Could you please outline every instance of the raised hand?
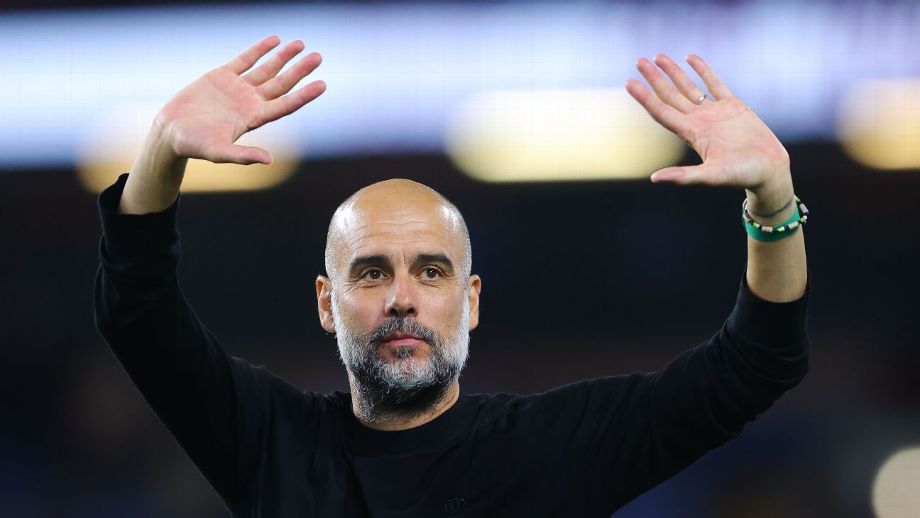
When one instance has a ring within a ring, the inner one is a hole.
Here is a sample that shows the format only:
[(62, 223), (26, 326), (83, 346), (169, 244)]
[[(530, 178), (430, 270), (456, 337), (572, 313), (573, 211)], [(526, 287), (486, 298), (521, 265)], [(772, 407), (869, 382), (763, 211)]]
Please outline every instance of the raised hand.
[[(651, 177), (652, 182), (667, 182), (681, 184), (699, 184), (742, 187), (754, 193), (775, 193), (781, 197), (791, 192), (791, 178), (788, 152), (762, 120), (743, 102), (732, 94), (715, 73), (699, 56), (689, 55), (686, 60), (702, 79), (711, 95), (706, 96), (672, 59), (660, 53), (653, 63), (643, 58), (637, 62), (637, 69), (653, 88), (654, 94), (640, 81), (629, 79), (626, 89), (655, 120), (687, 142), (702, 158), (703, 164), (686, 167), (668, 167), (654, 172)], [(669, 82), (659, 71), (655, 64), (667, 74)]]
[[(702, 59), (695, 55), (688, 56), (687, 61), (702, 79), (712, 97), (707, 96), (667, 55), (657, 55), (654, 64), (644, 58), (637, 61), (637, 68), (652, 87), (654, 93), (637, 80), (628, 80), (626, 89), (656, 121), (688, 142), (704, 161), (699, 166), (669, 167), (654, 172), (651, 178), (653, 182), (741, 187), (746, 189), (747, 209), (762, 224), (773, 225), (789, 220), (797, 209), (791, 199), (794, 193), (788, 153), (776, 137), (748, 106), (734, 95)], [(773, 242), (760, 242), (748, 237), (747, 285), (758, 298), (773, 302), (788, 302), (800, 298), (806, 290), (807, 271), (803, 229), (785, 239)], [(668, 75), (669, 81), (657, 70), (656, 65)]]
[(322, 57), (317, 53), (310, 53), (279, 76), (278, 73), (290, 60), (304, 49), (304, 43), (298, 40), (288, 43), (271, 58), (258, 67), (246, 73), (260, 59), (280, 43), (280, 38), (272, 36), (262, 40), (225, 65), (214, 69), (184, 88), (161, 109), (155, 122), (177, 157), (243, 164), (261, 163), (267, 164), (272, 161), (271, 153), (261, 148), (241, 146), (234, 143), (242, 134), (292, 113), (322, 94), (326, 90), (324, 81), (316, 81), (288, 94), (296, 84), (319, 66)]
[(188, 158), (206, 159), (212, 162), (244, 164), (271, 163), (271, 154), (264, 149), (237, 145), (236, 140), (245, 133), (294, 112), (324, 92), (326, 83), (317, 80), (291, 93), (292, 88), (321, 63), (321, 55), (312, 52), (279, 75), (284, 65), (305, 48), (303, 42), (296, 40), (286, 45), (266, 62), (247, 73), (259, 59), (281, 43), (276, 35), (262, 40), (225, 65), (212, 70), (183, 89), (160, 110), (128, 176), (119, 204), (119, 213), (142, 214), (160, 211), (170, 206), (178, 197)]

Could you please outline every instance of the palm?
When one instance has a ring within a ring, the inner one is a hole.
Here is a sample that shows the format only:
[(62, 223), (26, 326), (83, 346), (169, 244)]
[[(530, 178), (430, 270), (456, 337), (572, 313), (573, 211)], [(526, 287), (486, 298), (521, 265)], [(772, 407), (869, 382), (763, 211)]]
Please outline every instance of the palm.
[(690, 167), (671, 167), (655, 172), (653, 181), (672, 181), (683, 184), (696, 183), (752, 188), (762, 184), (776, 170), (788, 167), (788, 154), (777, 138), (750, 108), (727, 89), (711, 69), (696, 56), (692, 56), (690, 63), (701, 76), (715, 100), (698, 101), (704, 94), (669, 57), (659, 56), (656, 61), (674, 82), (676, 89), (646, 60), (640, 60), (637, 67), (654, 89), (654, 95), (638, 81), (631, 80), (627, 85), (628, 92), (637, 99), (655, 120), (688, 142), (704, 161), (701, 165)]
[(253, 163), (269, 163), (272, 157), (263, 149), (233, 145), (241, 135), (266, 123), (288, 115), (314, 99), (324, 91), (325, 85), (320, 81), (312, 83), (288, 95), (293, 86), (318, 66), (321, 60), (318, 54), (308, 55), (282, 74), (277, 74), (289, 60), (303, 49), (303, 44), (295, 40), (262, 65), (245, 75), (241, 75), (279, 42), (273, 36), (257, 44), (226, 65), (212, 70), (180, 91), (160, 112), (159, 117), (170, 133), (176, 154), (187, 158), (200, 158), (216, 162)]
[(209, 150), (224, 143), (232, 143), (248, 130), (258, 125), (261, 99), (255, 89), (238, 76), (222, 68), (218, 68), (200, 78), (180, 92), (163, 110), (174, 122), (173, 126), (177, 154), (194, 158), (205, 158)]

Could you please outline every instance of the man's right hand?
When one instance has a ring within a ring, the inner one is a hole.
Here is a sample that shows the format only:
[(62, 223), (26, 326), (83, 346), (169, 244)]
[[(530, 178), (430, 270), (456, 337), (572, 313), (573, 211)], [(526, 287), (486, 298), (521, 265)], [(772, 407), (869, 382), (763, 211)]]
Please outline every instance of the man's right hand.
[(233, 144), (242, 134), (292, 113), (325, 92), (325, 82), (315, 81), (289, 94), (293, 87), (320, 64), (321, 56), (317, 53), (310, 53), (279, 76), (282, 67), (305, 48), (300, 39), (289, 43), (263, 64), (247, 73), (257, 61), (281, 42), (276, 35), (262, 40), (230, 62), (209, 72), (183, 89), (164, 106), (157, 115), (143, 148), (131, 170), (119, 207), (120, 213), (141, 214), (160, 211), (170, 206), (178, 195), (187, 158), (201, 158), (212, 162), (245, 164), (270, 163), (273, 159), (265, 149)]

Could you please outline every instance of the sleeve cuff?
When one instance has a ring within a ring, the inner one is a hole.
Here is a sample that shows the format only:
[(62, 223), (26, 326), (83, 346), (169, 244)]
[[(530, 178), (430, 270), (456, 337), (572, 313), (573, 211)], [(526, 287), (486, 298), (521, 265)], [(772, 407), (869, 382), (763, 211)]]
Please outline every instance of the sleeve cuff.
[(777, 303), (762, 299), (752, 292), (747, 282), (745, 273), (742, 278), (733, 313), (729, 321), (735, 329), (741, 331), (745, 336), (765, 344), (799, 344), (807, 342), (807, 327), (808, 301), (810, 297), (811, 276), (809, 271), (804, 292), (800, 298), (793, 301)]
[(140, 265), (162, 261), (165, 256), (178, 257), (179, 232), (177, 226), (177, 211), (181, 194), (177, 198), (172, 205), (161, 211), (144, 214), (122, 214), (118, 212), (118, 207), (129, 173), (122, 173), (114, 183), (102, 191), (98, 196), (97, 202), (103, 233), (100, 251), (105, 262), (111, 265), (124, 264)]

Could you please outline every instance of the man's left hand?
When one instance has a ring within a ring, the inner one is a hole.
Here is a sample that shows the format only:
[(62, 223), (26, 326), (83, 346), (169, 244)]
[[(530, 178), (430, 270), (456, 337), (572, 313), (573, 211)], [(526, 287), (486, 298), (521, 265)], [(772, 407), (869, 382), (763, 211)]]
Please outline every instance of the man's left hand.
[[(668, 167), (654, 172), (651, 177), (652, 182), (742, 187), (764, 207), (783, 205), (792, 194), (792, 183), (788, 153), (779, 140), (750, 107), (732, 94), (715, 73), (699, 56), (691, 55), (686, 59), (706, 85), (710, 95), (705, 94), (683, 70), (668, 56), (660, 54), (655, 57), (655, 64), (642, 57), (636, 67), (653, 88), (654, 93), (638, 80), (630, 79), (626, 85), (627, 90), (656, 121), (683, 139), (699, 154), (703, 161), (701, 165)], [(660, 72), (656, 65), (669, 77), (669, 82)]]

